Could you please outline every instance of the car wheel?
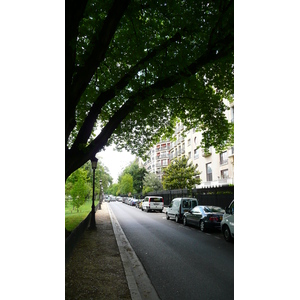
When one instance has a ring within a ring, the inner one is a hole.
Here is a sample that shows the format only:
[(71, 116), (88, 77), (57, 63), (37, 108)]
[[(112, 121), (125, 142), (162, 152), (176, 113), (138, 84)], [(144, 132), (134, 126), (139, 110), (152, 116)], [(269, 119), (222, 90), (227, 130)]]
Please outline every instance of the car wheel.
[(166, 214), (166, 219), (169, 220), (170, 218), (167, 212)]
[(178, 215), (175, 215), (175, 219), (176, 223), (179, 223), (179, 219)]
[(149, 208), (146, 208), (146, 212), (148, 213), (149, 212)]
[(226, 241), (230, 242), (232, 239), (230, 231), (228, 226), (224, 226), (226, 227), (223, 227), (223, 234)]
[(204, 232), (205, 230), (205, 226), (204, 221), (200, 221), (200, 222), (199, 226), (201, 231)]
[(187, 220), (185, 216), (183, 219), (183, 225), (186, 226), (187, 224)]

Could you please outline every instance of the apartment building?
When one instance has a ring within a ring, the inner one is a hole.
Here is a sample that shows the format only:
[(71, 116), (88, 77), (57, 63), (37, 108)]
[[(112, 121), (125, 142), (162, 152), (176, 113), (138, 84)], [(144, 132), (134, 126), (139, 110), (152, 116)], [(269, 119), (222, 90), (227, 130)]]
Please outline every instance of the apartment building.
[[(199, 148), (200, 143), (202, 138), (202, 134), (194, 129), (184, 133), (184, 125), (180, 122), (177, 123), (174, 135), (176, 140), (174, 142), (166, 141), (162, 141), (150, 149), (148, 153), (149, 158), (143, 165), (148, 172), (155, 173), (161, 180), (163, 175), (163, 171), (169, 164), (172, 160), (186, 156), (197, 168), (197, 170), (201, 172), (200, 177), (202, 183), (196, 187), (220, 186), (223, 185), (234, 184), (234, 147), (220, 153), (216, 153), (215, 149), (211, 146), (208, 152), (205, 152), (204, 149)], [(226, 111), (226, 117), (230, 122), (234, 122), (234, 103), (230, 103), (225, 100), (226, 104), (230, 107), (230, 110)]]
[(170, 154), (171, 142), (169, 141), (160, 141), (160, 143), (159, 143), (154, 146), (148, 151), (147, 155), (149, 158), (146, 162), (141, 164), (146, 168), (148, 172), (154, 173), (158, 176), (160, 180), (162, 180), (163, 172), (164, 168), (165, 168), (169, 165), (170, 161)]

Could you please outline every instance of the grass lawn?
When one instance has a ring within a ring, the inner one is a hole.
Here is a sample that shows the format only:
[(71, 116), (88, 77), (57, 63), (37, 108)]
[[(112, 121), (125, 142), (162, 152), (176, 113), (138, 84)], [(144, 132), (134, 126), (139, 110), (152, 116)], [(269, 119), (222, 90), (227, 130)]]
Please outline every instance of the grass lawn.
[[(72, 231), (74, 229), (84, 220), (91, 210), (92, 202), (92, 200), (88, 200), (80, 207), (79, 208), (78, 213), (76, 208), (72, 206), (71, 201), (66, 201), (65, 208), (65, 227), (68, 231)], [(96, 206), (98, 202), (95, 201)]]

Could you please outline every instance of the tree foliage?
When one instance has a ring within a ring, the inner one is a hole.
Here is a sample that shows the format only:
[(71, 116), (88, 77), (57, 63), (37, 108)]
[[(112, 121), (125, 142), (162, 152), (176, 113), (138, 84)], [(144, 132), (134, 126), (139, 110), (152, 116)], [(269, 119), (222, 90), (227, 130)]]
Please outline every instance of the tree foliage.
[(120, 194), (120, 187), (118, 183), (112, 183), (114, 184), (110, 185), (107, 191), (107, 195), (108, 194), (116, 196)]
[(156, 174), (152, 173), (148, 173), (147, 175), (146, 173), (143, 183), (143, 194), (146, 194), (153, 191), (158, 191), (163, 189), (163, 186), (160, 180), (157, 176)]
[(88, 185), (87, 173), (85, 169), (84, 168), (80, 168), (74, 172), (68, 179), (65, 186), (66, 194), (66, 195), (70, 195), (72, 198), (72, 203), (73, 207), (76, 207), (78, 212), (79, 207), (85, 202), (90, 193), (91, 189), (89, 183)]
[(121, 180), (123, 175), (124, 176), (125, 174), (129, 174), (132, 176), (133, 180), (133, 191), (132, 191), (135, 195), (136, 193), (140, 194), (142, 193), (143, 185), (143, 180), (145, 176), (147, 173), (146, 169), (144, 167), (140, 168), (138, 164), (138, 160), (136, 159), (128, 166), (127, 166), (119, 177), (119, 183)]
[[(65, 188), (65, 192), (66, 198), (70, 198), (67, 196), (71, 196), (73, 205), (78, 209), (87, 199), (92, 197), (93, 179), (93, 173), (91, 163), (89, 160), (88, 162), (71, 174), (66, 181)], [(97, 167), (95, 171), (95, 197), (99, 196), (100, 189), (100, 185), (99, 181), (102, 180), (103, 191), (106, 192), (109, 186), (112, 182), (112, 177), (108, 173), (107, 168), (102, 165), (101, 161), (98, 161)]]
[(133, 192), (133, 179), (131, 175), (130, 174), (126, 174), (122, 176), (120, 184), (119, 183), (120, 193), (122, 195), (128, 195), (128, 194)]
[(165, 169), (163, 179), (163, 186), (165, 190), (174, 189), (182, 189), (186, 188), (190, 190), (190, 189), (194, 188), (196, 184), (200, 184), (201, 181), (199, 176), (200, 172), (196, 170), (196, 166), (193, 165), (192, 162), (188, 163), (188, 158), (184, 157), (183, 158), (175, 160)]
[[(188, 129), (195, 127), (203, 132), (202, 146), (206, 148), (210, 146), (220, 149), (232, 141), (233, 125), (228, 123), (224, 115), (225, 106), (222, 101), (223, 97), (230, 98), (233, 93), (233, 0), (200, 1), (188, 0), (183, 1), (145, 0), (66, 0), (65, 63), (66, 67), (65, 78), (66, 91), (65, 118), (66, 178), (106, 146), (114, 142), (119, 149), (124, 148), (141, 157), (149, 147), (163, 136), (171, 136), (176, 118), (180, 118)], [(94, 132), (97, 127), (101, 130), (97, 136)]]

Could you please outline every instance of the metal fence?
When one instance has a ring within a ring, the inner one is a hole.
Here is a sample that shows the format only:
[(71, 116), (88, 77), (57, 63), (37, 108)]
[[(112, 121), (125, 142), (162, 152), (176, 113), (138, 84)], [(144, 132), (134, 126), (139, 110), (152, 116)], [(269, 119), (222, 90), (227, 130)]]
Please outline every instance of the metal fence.
[(179, 197), (189, 197), (196, 198), (199, 205), (211, 205), (218, 206), (224, 208), (229, 205), (234, 198), (234, 186), (220, 186), (222, 187), (209, 188), (193, 189), (189, 191), (187, 189), (167, 190), (155, 192), (151, 192), (146, 195), (149, 196), (162, 196), (164, 199), (164, 205), (168, 207), (172, 200), (173, 199)]

